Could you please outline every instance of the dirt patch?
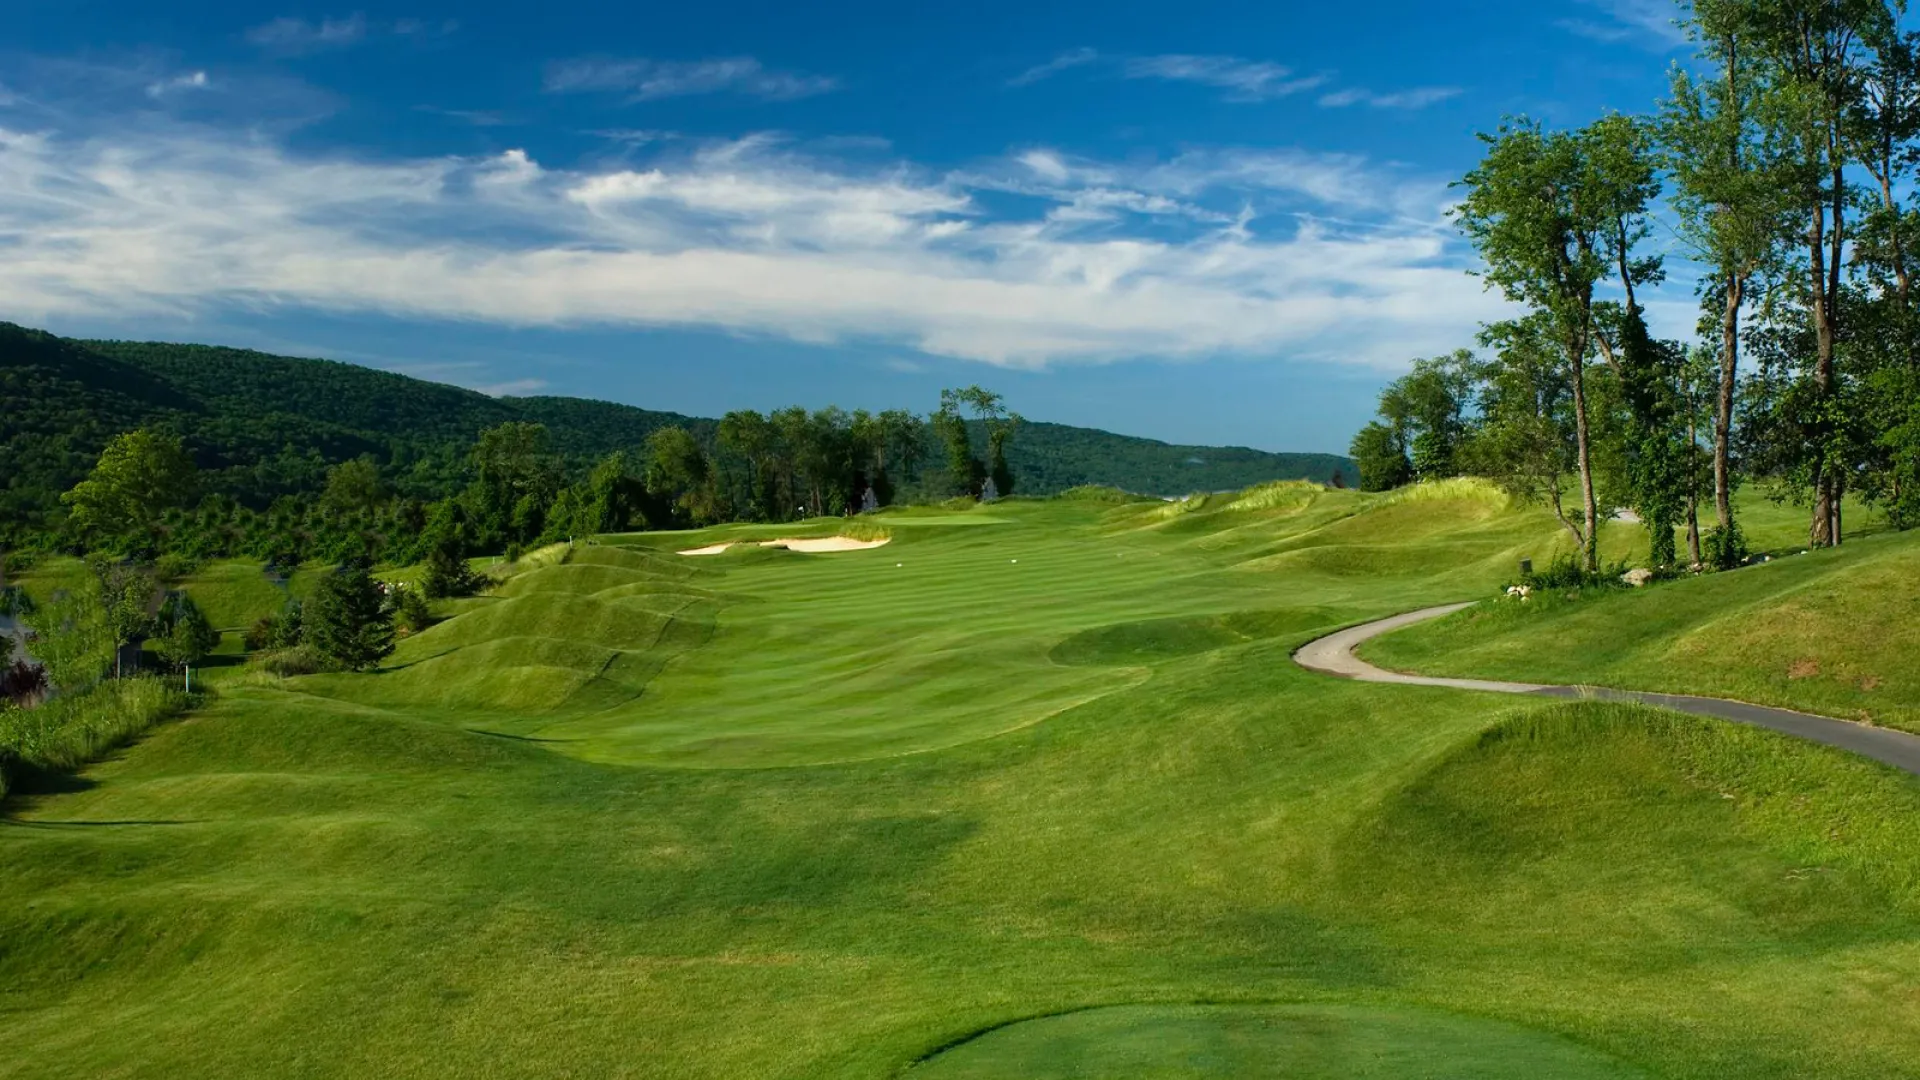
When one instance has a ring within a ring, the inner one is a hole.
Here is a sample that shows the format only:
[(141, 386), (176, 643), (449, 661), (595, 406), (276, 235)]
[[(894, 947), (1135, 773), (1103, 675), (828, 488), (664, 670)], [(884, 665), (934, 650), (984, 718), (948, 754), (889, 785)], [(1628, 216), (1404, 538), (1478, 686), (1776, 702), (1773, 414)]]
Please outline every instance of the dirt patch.
[(1815, 659), (1803, 658), (1793, 662), (1788, 669), (1788, 679), (1797, 680), (1811, 678), (1819, 675), (1821, 670), (1819, 664)]

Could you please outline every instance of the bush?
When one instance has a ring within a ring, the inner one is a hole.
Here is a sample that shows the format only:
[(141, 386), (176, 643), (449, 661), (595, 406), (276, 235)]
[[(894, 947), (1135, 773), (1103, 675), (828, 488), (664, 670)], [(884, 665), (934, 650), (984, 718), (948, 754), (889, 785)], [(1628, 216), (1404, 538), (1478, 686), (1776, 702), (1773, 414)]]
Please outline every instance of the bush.
[(1518, 584), (1533, 590), (1548, 590), (1602, 588), (1629, 588), (1622, 579), (1629, 569), (1624, 562), (1604, 567), (1597, 571), (1587, 571), (1578, 559), (1571, 555), (1560, 555), (1545, 570), (1523, 575)]
[(297, 601), (293, 601), (279, 614), (260, 618), (245, 634), (244, 643), (248, 652), (274, 651), (297, 647), (304, 640), (304, 607)]
[[(19, 657), (9, 664), (0, 667), (0, 702), (24, 708), (40, 704), (46, 697), (51, 687), (45, 668)], [(7, 642), (7, 638), (0, 638), (0, 642)]]
[(81, 693), (64, 694), (35, 708), (0, 709), (0, 796), (22, 768), (38, 771), (66, 771), (85, 765), (182, 709), (188, 698), (164, 681), (146, 676), (103, 682)]
[(396, 583), (388, 586), (386, 597), (386, 608), (399, 628), (410, 634), (422, 631), (432, 624), (431, 614), (426, 600), (419, 589)]
[(1715, 527), (1702, 540), (1702, 556), (1707, 566), (1719, 570), (1735, 569), (1744, 564), (1750, 554), (1749, 546), (1737, 522), (1730, 522), (1726, 529)]
[(326, 664), (318, 651), (306, 645), (298, 645), (293, 647), (262, 652), (250, 661), (250, 667), (282, 678), (319, 673), (326, 669)]
[(189, 576), (199, 568), (198, 560), (177, 552), (167, 552), (157, 559), (155, 565), (155, 576), (163, 583), (174, 584)]
[(469, 596), (479, 591), (487, 580), (472, 569), (456, 550), (445, 544), (431, 549), (421, 584), (428, 599), (439, 599)]

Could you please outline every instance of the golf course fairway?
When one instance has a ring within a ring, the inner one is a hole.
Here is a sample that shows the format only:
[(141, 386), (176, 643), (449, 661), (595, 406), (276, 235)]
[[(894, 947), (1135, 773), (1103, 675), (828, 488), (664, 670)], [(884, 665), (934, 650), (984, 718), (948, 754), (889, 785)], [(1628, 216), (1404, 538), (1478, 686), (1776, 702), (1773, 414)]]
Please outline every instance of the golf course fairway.
[[(1443, 674), (1708, 693), (1907, 726), (1920, 711), (1920, 688), (1873, 642), (1846, 657), (1770, 611), (1902, 633), (1920, 542), (1890, 534), (1744, 571), (1523, 607), (1493, 600), (1523, 557), (1543, 565), (1568, 544), (1552, 517), (1467, 480), (1378, 496), (1289, 483), (1175, 503), (1095, 496), (877, 514), (856, 537), (886, 546), (811, 554), (740, 542), (840, 535), (842, 522), (610, 536), (521, 560), (485, 596), (448, 602), (375, 673), (278, 678), (237, 664), (212, 670), (201, 706), (78, 774), (41, 777), (0, 802), (0, 1077), (1129, 1078), (1565, 1077), (1890, 1078), (1920, 1073), (1920, 782), (1870, 761), (1761, 730), (1620, 703), (1568, 702), (1332, 679), (1291, 663), (1294, 648), (1334, 630), (1420, 607), (1478, 598), (1485, 608), (1374, 641), (1362, 653), (1381, 665)], [(187, 581), (230, 628), (267, 611), (280, 593), (224, 562)], [(1603, 536), (1609, 560), (1644, 551), (1644, 532), (1615, 522)], [(50, 559), (24, 581), (40, 591), (72, 568)], [(1753, 514), (1755, 544), (1785, 546)]]

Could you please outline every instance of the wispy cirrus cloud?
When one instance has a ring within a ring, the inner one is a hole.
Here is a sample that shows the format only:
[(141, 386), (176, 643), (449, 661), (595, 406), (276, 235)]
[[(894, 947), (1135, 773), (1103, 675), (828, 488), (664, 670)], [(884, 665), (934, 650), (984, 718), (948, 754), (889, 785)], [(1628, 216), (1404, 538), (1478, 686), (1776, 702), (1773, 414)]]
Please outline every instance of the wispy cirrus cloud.
[(1064, 71), (1096, 63), (1102, 58), (1096, 49), (1083, 47), (1066, 51), (1043, 63), (1033, 66), (1008, 80), (1006, 85), (1015, 87), (1030, 85), (1044, 80)]
[(148, 84), (145, 91), (149, 97), (158, 99), (178, 92), (209, 89), (212, 85), (205, 70), (196, 70), (174, 76), (157, 80)]
[(316, 22), (296, 17), (281, 17), (248, 29), (245, 34), (246, 41), (258, 47), (279, 53), (303, 53), (350, 46), (363, 40), (368, 35), (368, 22), (363, 14), (355, 13), (342, 19), (324, 18)]
[[(1265, 102), (1325, 88), (1335, 80), (1327, 73), (1302, 75), (1279, 63), (1219, 55), (1171, 54), (1144, 56), (1107, 56), (1092, 48), (1077, 48), (1060, 54), (1007, 80), (1009, 88), (1031, 85), (1070, 70), (1102, 64), (1122, 78), (1192, 83), (1224, 90), (1224, 100), (1244, 103)], [(1377, 92), (1358, 87), (1327, 90), (1317, 101), (1326, 108), (1362, 105), (1385, 109), (1421, 109), (1462, 92), (1456, 87), (1430, 87), (1391, 92)]]
[(791, 100), (825, 94), (837, 88), (839, 82), (832, 77), (771, 70), (752, 57), (735, 57), (690, 61), (667, 61), (643, 58), (630, 59), (582, 58), (557, 62), (548, 66), (544, 87), (550, 93), (618, 93), (634, 102), (704, 94), (731, 93), (773, 101)]
[(1358, 105), (1381, 109), (1419, 110), (1457, 96), (1463, 92), (1459, 87), (1424, 87), (1401, 91), (1381, 93), (1359, 88), (1349, 88), (1331, 92), (1319, 98), (1318, 103), (1324, 107), (1339, 108)]
[(382, 35), (420, 40), (448, 35), (458, 30), (458, 21), (403, 18), (381, 23), (370, 22), (363, 13), (357, 12), (343, 18), (325, 17), (316, 21), (293, 16), (281, 17), (250, 28), (243, 35), (249, 43), (267, 52), (287, 56), (295, 56), (354, 46), (373, 37)]
[(1570, 18), (1558, 20), (1556, 25), (1571, 33), (1608, 43), (1636, 42), (1659, 51), (1667, 51), (1686, 44), (1688, 37), (1678, 20), (1675, 5), (1667, 0), (1579, 0), (1585, 6), (1594, 9), (1600, 19)]
[(1324, 75), (1298, 75), (1289, 68), (1270, 62), (1215, 55), (1170, 54), (1128, 58), (1120, 67), (1126, 78), (1185, 82), (1223, 89), (1229, 101), (1255, 102), (1288, 96), (1324, 85), (1329, 79)]
[(274, 309), (525, 326), (698, 327), (811, 342), (866, 341), (999, 365), (1026, 366), (1245, 353), (1388, 366), (1464, 339), (1504, 308), (1463, 271), (1469, 257), (1445, 223), (1446, 185), (1370, 159), (1293, 150), (1220, 148), (1154, 162), (1104, 161), (1036, 148), (939, 173), (899, 160), (865, 165), (774, 136), (651, 144), (616, 164), (548, 164), (526, 153), (405, 160), (303, 155), (254, 132), (166, 122), (26, 130), (0, 120), (0, 313), (17, 319), (203, 316)]

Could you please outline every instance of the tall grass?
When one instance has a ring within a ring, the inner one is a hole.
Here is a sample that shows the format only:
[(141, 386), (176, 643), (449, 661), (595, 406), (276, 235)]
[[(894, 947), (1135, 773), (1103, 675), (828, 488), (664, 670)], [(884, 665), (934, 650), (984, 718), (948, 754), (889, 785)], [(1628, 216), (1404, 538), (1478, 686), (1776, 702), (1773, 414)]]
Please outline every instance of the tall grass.
[(186, 707), (187, 695), (156, 676), (106, 681), (82, 693), (61, 696), (35, 708), (0, 711), (0, 799), (8, 792), (10, 776), (22, 769), (46, 772), (70, 771), (93, 761)]
[(1476, 477), (1454, 477), (1448, 479), (1425, 481), (1403, 487), (1385, 494), (1382, 499), (1383, 505), (1432, 500), (1455, 500), (1468, 499), (1482, 502), (1499, 509), (1506, 509), (1512, 502), (1511, 496), (1492, 481)]

